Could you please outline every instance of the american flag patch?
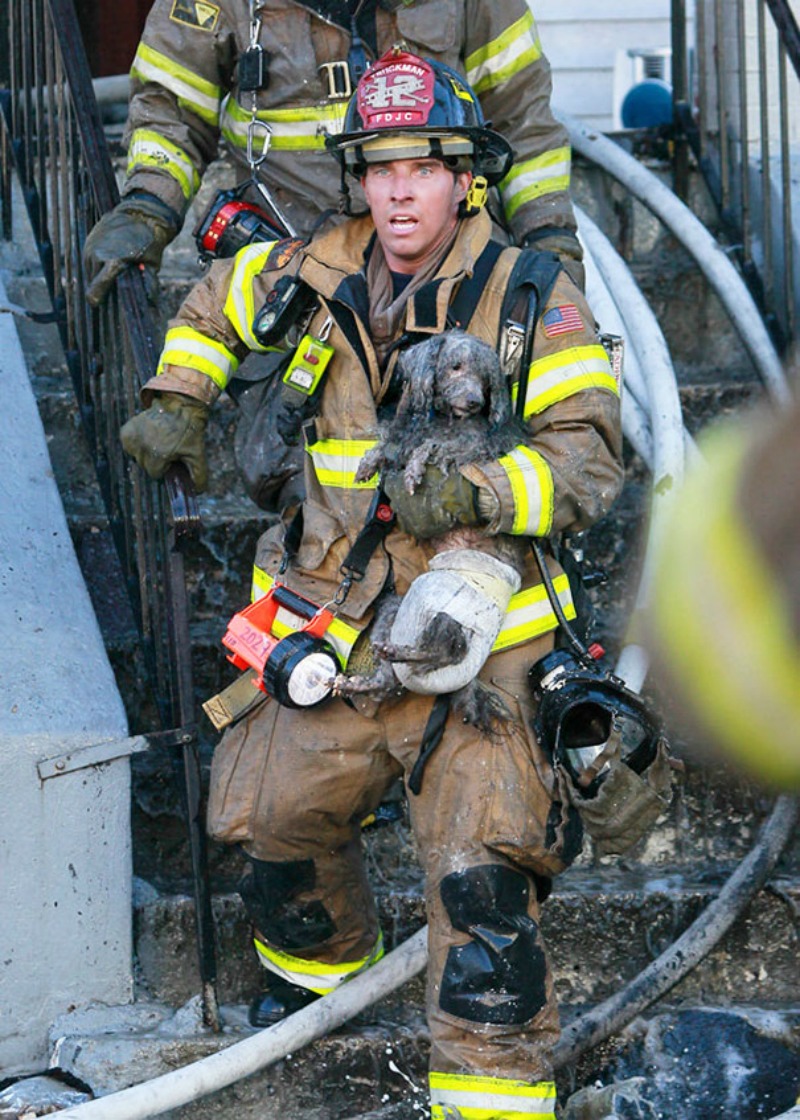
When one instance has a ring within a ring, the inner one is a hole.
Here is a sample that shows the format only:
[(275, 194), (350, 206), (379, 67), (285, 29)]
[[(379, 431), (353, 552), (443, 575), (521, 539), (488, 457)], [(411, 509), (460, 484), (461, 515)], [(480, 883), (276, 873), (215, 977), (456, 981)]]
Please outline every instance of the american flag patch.
[(542, 323), (545, 335), (551, 337), (584, 330), (584, 324), (577, 307), (573, 304), (567, 304), (549, 310), (542, 316)]

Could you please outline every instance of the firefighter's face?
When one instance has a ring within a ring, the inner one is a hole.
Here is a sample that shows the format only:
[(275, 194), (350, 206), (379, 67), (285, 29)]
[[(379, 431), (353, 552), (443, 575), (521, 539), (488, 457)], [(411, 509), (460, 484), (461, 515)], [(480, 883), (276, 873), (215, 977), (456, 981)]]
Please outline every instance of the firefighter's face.
[(446, 240), (456, 224), (459, 204), (465, 197), (471, 177), (469, 172), (454, 173), (438, 159), (408, 159), (368, 165), (362, 184), (389, 267), (392, 271), (412, 275), (435, 249)]

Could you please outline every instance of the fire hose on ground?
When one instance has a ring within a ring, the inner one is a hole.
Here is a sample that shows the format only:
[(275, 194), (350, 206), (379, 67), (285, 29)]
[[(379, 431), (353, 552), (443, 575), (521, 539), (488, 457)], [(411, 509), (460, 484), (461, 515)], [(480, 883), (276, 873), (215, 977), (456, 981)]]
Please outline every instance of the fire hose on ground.
[[(141, 1084), (60, 1112), (64, 1120), (145, 1120), (196, 1100), (257, 1072), (339, 1026), (422, 971), (427, 962), (427, 926), (423, 928), (373, 967), (280, 1023), (201, 1060)], [(691, 446), (683, 425), (674, 373), (666, 346), (653, 314), (618, 256), (586, 215), (581, 215), (581, 231), (589, 251), (589, 279), (612, 317), (616, 313), (634, 352), (630, 402), (623, 414), (625, 433), (653, 471), (654, 491), (668, 494), (681, 477), (686, 449)], [(676, 942), (613, 997), (567, 1025), (555, 1054), (556, 1069), (565, 1066), (625, 1025), (678, 983), (716, 945), (768, 879), (794, 829), (799, 814), (796, 798), (779, 796), (753, 848), (715, 898)], [(784, 400), (785, 380), (780, 363), (757, 314), (743, 316), (737, 313), (749, 298), (731, 264), (736, 283), (719, 261), (730, 264), (701, 224), (698, 237), (694, 217), (658, 180), (606, 138), (593, 134), (576, 122), (569, 122), (576, 149), (598, 160), (658, 214), (688, 248), (732, 312), (732, 319), (770, 392), (779, 400)], [(616, 670), (634, 691), (641, 687), (647, 670), (646, 656), (639, 647), (625, 647)], [(654, 502), (638, 605), (646, 598), (647, 555), (658, 532), (660, 502)], [(625, 159), (619, 160), (605, 149), (608, 144)], [(729, 288), (724, 299), (718, 286)]]
[[(144, 1120), (191, 1102), (234, 1083), (270, 1065), (338, 1027), (371, 1004), (392, 992), (424, 969), (427, 961), (427, 925), (368, 970), (280, 1023), (201, 1060), (141, 1084), (62, 1111), (62, 1120)], [(755, 845), (713, 901), (672, 946), (612, 998), (575, 1020), (566, 1028), (554, 1055), (556, 1069), (577, 1060), (585, 1051), (616, 1032), (673, 987), (714, 947), (769, 877), (796, 824), (799, 809), (796, 799), (786, 795), (779, 798)]]

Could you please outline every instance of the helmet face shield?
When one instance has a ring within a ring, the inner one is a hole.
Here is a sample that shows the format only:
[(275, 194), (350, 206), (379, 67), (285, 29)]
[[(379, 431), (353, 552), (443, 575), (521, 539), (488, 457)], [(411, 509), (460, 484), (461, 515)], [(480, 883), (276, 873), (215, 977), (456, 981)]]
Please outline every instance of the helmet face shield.
[(366, 71), (348, 105), (342, 133), (327, 138), (326, 144), (347, 171), (361, 178), (367, 164), (402, 159), (439, 158), (457, 171), (472, 170), (493, 185), (506, 175), (513, 161), (513, 150), (504, 138), (486, 126), (475, 94), (460, 75), (445, 65), (393, 48)]

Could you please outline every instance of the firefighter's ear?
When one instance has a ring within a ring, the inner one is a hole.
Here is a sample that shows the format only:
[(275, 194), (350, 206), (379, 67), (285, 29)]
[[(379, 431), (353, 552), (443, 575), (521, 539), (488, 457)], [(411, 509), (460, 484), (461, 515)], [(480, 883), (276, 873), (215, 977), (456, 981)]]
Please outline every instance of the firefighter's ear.
[(459, 203), (463, 202), (467, 197), (469, 193), (473, 179), (473, 174), (469, 171), (455, 173), (455, 200)]

